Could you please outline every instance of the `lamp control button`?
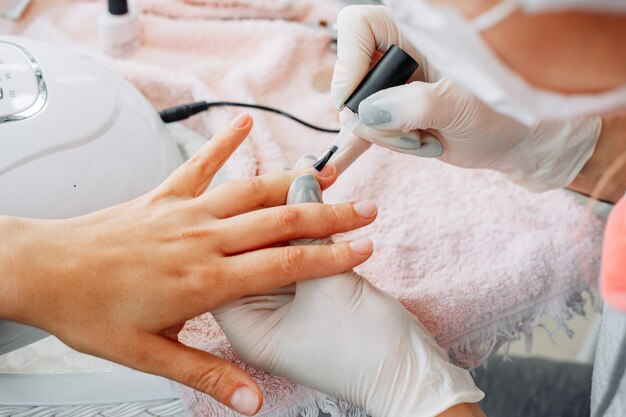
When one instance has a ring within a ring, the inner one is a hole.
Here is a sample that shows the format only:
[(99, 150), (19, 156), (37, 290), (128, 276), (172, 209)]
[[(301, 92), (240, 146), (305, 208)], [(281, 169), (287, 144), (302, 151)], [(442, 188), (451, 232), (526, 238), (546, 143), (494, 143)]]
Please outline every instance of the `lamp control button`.
[(0, 78), (1, 89), (0, 96), (0, 117), (18, 114), (26, 111), (33, 106), (40, 94), (40, 90), (37, 76), (29, 59), (21, 49), (14, 45), (9, 43), (0, 42)]

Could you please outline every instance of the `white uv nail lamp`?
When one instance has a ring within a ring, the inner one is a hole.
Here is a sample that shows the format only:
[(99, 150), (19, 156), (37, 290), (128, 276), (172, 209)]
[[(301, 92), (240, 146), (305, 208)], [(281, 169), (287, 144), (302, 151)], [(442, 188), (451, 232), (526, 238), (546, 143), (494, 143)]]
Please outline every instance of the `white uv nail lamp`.
[[(86, 56), (48, 44), (17, 37), (0, 37), (0, 215), (40, 218), (66, 218), (84, 214), (129, 200), (152, 189), (180, 164), (181, 158), (175, 143), (157, 113), (142, 95), (131, 85)], [(39, 330), (0, 320), (0, 355), (26, 345), (47, 335)]]

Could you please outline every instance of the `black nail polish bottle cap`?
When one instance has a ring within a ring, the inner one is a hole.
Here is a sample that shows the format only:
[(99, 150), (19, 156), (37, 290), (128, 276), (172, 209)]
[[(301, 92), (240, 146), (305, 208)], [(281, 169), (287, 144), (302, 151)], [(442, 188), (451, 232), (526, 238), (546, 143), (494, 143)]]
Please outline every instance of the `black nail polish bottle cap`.
[(377, 92), (388, 88), (405, 84), (418, 67), (418, 63), (409, 55), (399, 47), (395, 45), (391, 45), (390, 47), (357, 87), (353, 93), (348, 99), (344, 105), (357, 114), (360, 102)]
[(127, 0), (109, 0), (108, 3), (108, 9), (110, 14), (115, 15), (124, 15), (128, 13), (128, 5)]

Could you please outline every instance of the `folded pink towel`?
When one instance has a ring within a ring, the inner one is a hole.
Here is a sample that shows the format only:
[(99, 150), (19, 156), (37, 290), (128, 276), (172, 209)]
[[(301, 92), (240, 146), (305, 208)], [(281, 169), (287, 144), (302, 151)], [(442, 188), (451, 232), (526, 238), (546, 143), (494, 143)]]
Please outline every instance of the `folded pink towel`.
[(155, 14), (177, 18), (200, 19), (204, 18), (223, 19), (276, 19), (300, 21), (314, 21), (325, 16), (333, 16), (332, 11), (330, 15), (327, 11), (336, 9), (336, 6), (327, 1), (303, 0), (265, 0), (261, 1), (255, 0), (135, 0), (134, 5), (145, 13)]
[[(603, 224), (563, 190), (536, 195), (509, 183), (493, 172), (457, 169), (434, 160), (419, 159), (374, 147), (352, 166), (326, 194), (326, 201), (376, 199), (381, 210), (376, 223), (353, 234), (370, 236), (376, 243), (375, 255), (357, 271), (396, 297), (427, 326), (456, 362), (472, 368), (505, 343), (530, 332), (544, 313), (563, 325), (573, 315), (582, 313), (583, 303), (580, 295), (597, 277)], [(331, 127), (338, 125), (337, 114), (329, 101), (328, 86), (335, 55), (326, 32), (301, 23), (289, 13), (288, 20), (210, 20), (219, 4), (232, 5), (233, 1), (137, 1), (139, 7), (150, 12), (141, 19), (144, 31), (143, 48), (127, 60), (113, 60), (95, 52), (95, 18), (104, 5), (90, 1), (36, 1), (24, 22), (6, 28), (14, 32), (68, 45), (91, 48), (89, 53), (132, 81), (158, 108), (192, 100), (213, 99), (246, 101), (276, 106), (317, 124)], [(305, 153), (322, 154), (332, 139), (332, 135), (314, 132), (278, 116), (252, 111), (256, 124), (250, 137), (227, 165), (229, 176), (236, 178), (291, 166)], [(318, 406), (335, 416), (358, 416), (362, 413), (326, 395), (240, 364), (258, 380), (266, 398), (260, 416), (316, 416)], [(187, 343), (237, 361), (226, 340), (209, 313), (189, 322), (180, 338)], [(237, 415), (201, 393), (183, 387), (181, 392), (192, 416), (233, 416)], [(190, 120), (187, 124), (207, 137), (239, 110), (216, 109)], [(301, 7), (298, 2), (276, 1), (268, 3), (241, 1), (250, 16), (277, 4), (279, 10)], [(331, 20), (339, 6), (320, 0), (317, 15)]]

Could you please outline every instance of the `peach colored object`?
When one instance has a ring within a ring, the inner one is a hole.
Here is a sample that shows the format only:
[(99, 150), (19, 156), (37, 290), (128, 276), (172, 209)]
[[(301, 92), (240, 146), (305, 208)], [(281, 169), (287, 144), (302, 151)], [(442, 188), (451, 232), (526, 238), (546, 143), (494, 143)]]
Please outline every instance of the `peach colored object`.
[[(479, 364), (502, 345), (531, 331), (545, 313), (562, 325), (584, 309), (581, 294), (598, 276), (603, 224), (571, 196), (560, 190), (535, 195), (502, 179), (496, 172), (459, 169), (439, 162), (394, 153), (373, 146), (347, 170), (325, 195), (327, 201), (376, 200), (380, 212), (377, 222), (352, 236), (374, 239), (375, 255), (357, 270), (371, 282), (397, 297), (430, 330), (455, 361), (469, 367)], [(86, 0), (36, 0), (21, 23), (0, 22), (0, 30), (83, 49), (137, 86), (157, 108), (198, 100), (235, 100), (276, 106), (321, 126), (338, 127), (338, 115), (331, 104), (328, 90), (335, 58), (327, 33), (302, 22), (314, 23), (318, 18), (332, 19), (340, 6), (329, 1), (313, 0), (258, 2), (158, 0), (137, 0), (143, 32), (142, 47), (131, 57), (115, 60), (98, 52), (95, 20), (105, 3)], [(293, 417), (299, 413), (315, 417), (318, 406), (336, 416), (361, 416), (346, 403), (286, 380), (256, 370), (240, 363), (209, 313), (188, 323), (180, 337), (187, 343), (237, 362), (255, 377), (264, 391), (264, 404), (259, 416)], [(279, 116), (250, 110), (256, 122), (250, 138), (242, 145), (225, 168), (232, 179), (292, 166), (304, 153), (324, 154), (334, 136), (312, 131)], [(190, 413), (195, 416), (233, 416), (237, 415), (204, 394), (182, 387), (181, 392)], [(218, 108), (189, 120), (186, 124), (207, 137), (242, 110)], [(243, 7), (231, 10), (230, 20), (220, 20), (219, 4), (239, 4)], [(263, 13), (276, 12), (271, 21)], [(287, 20), (278, 19), (284, 11)]]
[(626, 197), (623, 197), (613, 209), (607, 223), (605, 234), (601, 272), (601, 295), (605, 302), (614, 308), (621, 311), (626, 312)]

